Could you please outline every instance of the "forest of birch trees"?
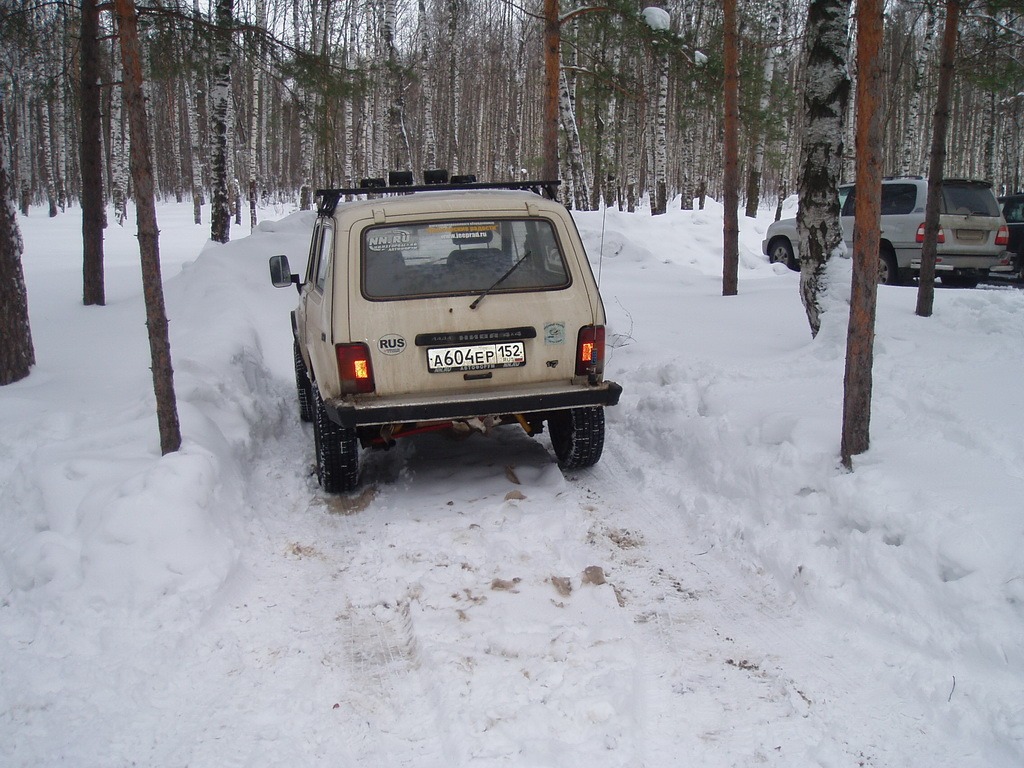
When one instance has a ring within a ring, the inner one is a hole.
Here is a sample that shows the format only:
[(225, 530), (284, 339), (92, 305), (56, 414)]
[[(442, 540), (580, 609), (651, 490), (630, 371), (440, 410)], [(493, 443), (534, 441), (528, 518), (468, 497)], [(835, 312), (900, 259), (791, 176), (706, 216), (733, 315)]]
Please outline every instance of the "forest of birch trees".
[[(384, 177), (389, 170), (443, 168), (485, 181), (541, 177), (545, 91), (542, 0), (137, 0), (156, 193), (162, 198), (194, 202), (199, 223), (213, 194), (227, 195), (236, 223), (251, 218), (261, 202), (308, 204), (313, 188), (354, 185), (362, 177)], [(655, 210), (667, 200), (688, 207), (695, 197), (722, 193), (723, 75), (721, 3), (664, 1), (655, 9), (664, 23), (650, 24), (653, 3), (618, 0), (594, 6), (563, 0), (560, 7), (559, 159), (566, 203), (585, 210), (605, 202), (631, 208), (648, 200)], [(0, 70), (10, 181), (20, 211), (44, 204), (52, 216), (81, 199), (82, 68), (83, 7), (97, 6), (104, 198), (121, 222), (129, 199), (128, 139), (115, 15), (97, 0), (0, 0)], [(795, 192), (799, 178), (806, 0), (738, 0), (741, 196), (749, 213)], [(1024, 186), (1024, 4), (1019, 0), (978, 0), (967, 5), (961, 24), (946, 175), (987, 179), (1002, 193)], [(932, 0), (888, 0), (884, 28), (884, 168), (886, 175), (925, 174), (938, 68), (936, 34), (942, 27), (943, 4)], [(853, 178), (852, 140), (845, 141), (844, 178)], [(228, 189), (215, 189), (218, 174)]]

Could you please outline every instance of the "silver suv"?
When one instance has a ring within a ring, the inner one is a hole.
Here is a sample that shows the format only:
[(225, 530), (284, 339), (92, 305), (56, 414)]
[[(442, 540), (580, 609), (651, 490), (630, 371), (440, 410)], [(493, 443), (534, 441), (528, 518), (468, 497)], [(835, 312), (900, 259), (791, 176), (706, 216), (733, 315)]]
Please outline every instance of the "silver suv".
[[(1007, 252), (1008, 232), (990, 185), (981, 181), (949, 179), (943, 181), (936, 269), (944, 284), (974, 286), (992, 270), (1000, 271), (1010, 269), (1010, 256)], [(918, 275), (924, 234), (924, 215), (928, 183), (924, 178), (907, 178), (884, 179), (882, 187), (879, 282), (892, 285), (905, 284)], [(792, 269), (799, 269), (796, 224), (795, 217), (774, 222), (767, 231), (761, 247), (771, 262), (784, 263)], [(840, 186), (841, 222), (844, 240), (850, 249), (853, 244), (855, 193), (854, 184)]]
[(400, 438), (435, 430), (486, 431), (501, 425), (516, 425), (532, 436), (547, 428), (560, 467), (568, 469), (592, 466), (602, 455), (605, 431), (604, 406), (617, 404), (622, 387), (603, 379), (605, 359), (605, 312), (580, 236), (568, 211), (553, 199), (558, 182), (524, 182), (504, 185), (471, 183), (381, 186), (318, 191), (318, 215), (313, 228), (307, 267), (302, 275), (292, 274), (286, 256), (274, 256), (269, 266), (275, 286), (297, 285), (301, 300), (292, 315), (295, 369), (300, 417), (312, 421), (317, 475), (327, 492), (350, 491), (358, 485), (361, 449), (389, 448)]

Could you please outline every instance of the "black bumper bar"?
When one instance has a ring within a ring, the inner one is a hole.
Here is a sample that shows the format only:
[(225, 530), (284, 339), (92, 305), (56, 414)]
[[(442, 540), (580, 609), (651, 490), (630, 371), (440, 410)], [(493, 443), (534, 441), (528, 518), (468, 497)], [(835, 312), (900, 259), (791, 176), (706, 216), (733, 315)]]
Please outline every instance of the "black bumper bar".
[(615, 382), (605, 382), (599, 386), (560, 392), (533, 394), (482, 399), (439, 401), (409, 404), (376, 404), (364, 401), (357, 404), (345, 399), (331, 399), (324, 403), (329, 419), (344, 427), (354, 428), (360, 426), (415, 422), (455, 420), (497, 415), (537, 413), (583, 406), (615, 406), (618, 402), (623, 388)]

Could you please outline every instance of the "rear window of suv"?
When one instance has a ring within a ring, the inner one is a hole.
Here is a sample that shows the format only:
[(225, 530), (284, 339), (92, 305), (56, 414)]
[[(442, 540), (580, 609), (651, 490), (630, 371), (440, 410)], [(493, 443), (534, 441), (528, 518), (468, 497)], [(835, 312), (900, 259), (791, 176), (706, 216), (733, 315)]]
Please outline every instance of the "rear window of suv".
[(569, 273), (551, 222), (534, 219), (499, 219), (495, 220), (452, 220), (372, 227), (364, 232), (361, 247), (362, 294), (372, 300), (389, 300), (480, 293), (500, 282), (493, 293), (560, 289), (570, 285)]
[(943, 183), (943, 213), (963, 215), (977, 215), (995, 217), (1000, 215), (998, 205), (990, 188), (984, 185), (947, 183)]

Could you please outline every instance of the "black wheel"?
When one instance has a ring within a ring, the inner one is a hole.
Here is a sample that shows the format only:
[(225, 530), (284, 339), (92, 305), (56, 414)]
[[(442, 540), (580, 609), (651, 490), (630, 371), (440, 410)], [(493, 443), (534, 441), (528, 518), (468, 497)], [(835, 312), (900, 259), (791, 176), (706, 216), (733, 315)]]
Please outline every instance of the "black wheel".
[(314, 415), (312, 385), (307, 369), (300, 352), (297, 339), (293, 343), (295, 373), (300, 419), (304, 422), (309, 422), (313, 420)]
[(781, 237), (776, 237), (770, 242), (768, 251), (770, 263), (780, 263), (795, 271), (799, 271), (799, 266), (795, 260), (792, 247), (788, 239)]
[(580, 407), (554, 412), (548, 418), (548, 424), (550, 437), (560, 468), (565, 469), (575, 469), (593, 466), (600, 459), (603, 449), (605, 430), (605, 419), (603, 407)]
[(359, 463), (359, 445), (355, 429), (343, 427), (331, 421), (326, 411), (318, 388), (312, 387), (314, 408), (313, 421), (314, 442), (317, 474), (321, 486), (327, 493), (340, 493), (353, 490), (358, 486)]
[(879, 256), (879, 275), (878, 280), (879, 284), (890, 285), (901, 285), (900, 274), (895, 256), (889, 248), (884, 246), (880, 249)]

